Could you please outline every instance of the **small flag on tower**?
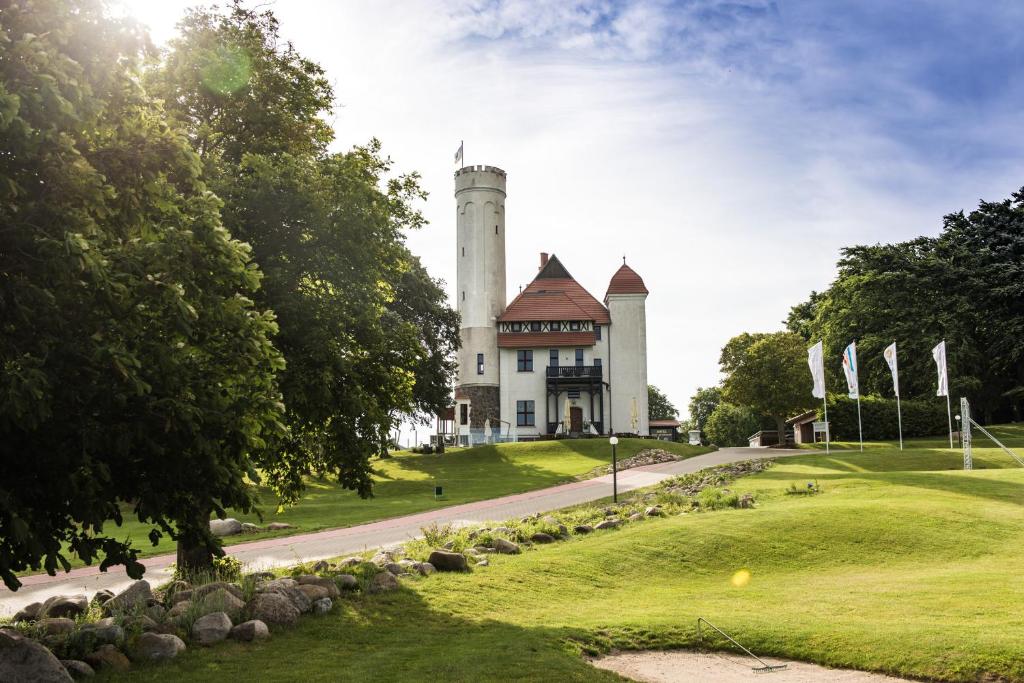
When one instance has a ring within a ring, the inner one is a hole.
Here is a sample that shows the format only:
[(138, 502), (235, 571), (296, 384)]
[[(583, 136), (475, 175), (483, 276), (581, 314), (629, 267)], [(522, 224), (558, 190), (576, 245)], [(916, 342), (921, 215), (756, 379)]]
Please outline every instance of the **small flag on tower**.
[(454, 161), (457, 164), (462, 164), (464, 157), (464, 142), (460, 140), (460, 145), (455, 154)]

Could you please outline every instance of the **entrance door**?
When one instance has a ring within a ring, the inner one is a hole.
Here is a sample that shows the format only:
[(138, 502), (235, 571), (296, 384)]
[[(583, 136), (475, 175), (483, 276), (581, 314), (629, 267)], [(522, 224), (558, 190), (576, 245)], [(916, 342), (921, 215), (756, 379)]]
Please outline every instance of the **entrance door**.
[(578, 407), (570, 407), (570, 431), (576, 433), (582, 432), (583, 414), (582, 408)]

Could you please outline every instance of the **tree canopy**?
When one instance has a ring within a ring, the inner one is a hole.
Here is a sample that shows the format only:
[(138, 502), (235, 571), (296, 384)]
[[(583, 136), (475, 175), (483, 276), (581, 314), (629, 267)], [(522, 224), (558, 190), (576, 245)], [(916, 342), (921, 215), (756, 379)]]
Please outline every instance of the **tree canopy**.
[(675, 419), (678, 415), (678, 411), (665, 394), (654, 385), (648, 385), (648, 405), (649, 419), (666, 420)]
[(721, 402), (721, 387), (711, 387), (703, 388), (699, 387), (691, 398), (688, 406), (692, 427), (699, 430), (704, 430), (708, 419), (715, 409)]

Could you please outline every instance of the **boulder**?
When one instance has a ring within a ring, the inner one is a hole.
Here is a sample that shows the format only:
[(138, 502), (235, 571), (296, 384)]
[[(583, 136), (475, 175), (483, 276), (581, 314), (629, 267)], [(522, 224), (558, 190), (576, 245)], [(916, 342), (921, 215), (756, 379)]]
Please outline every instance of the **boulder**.
[(201, 609), (203, 613), (207, 614), (215, 612), (223, 612), (227, 614), (232, 618), (238, 618), (244, 609), (245, 605), (244, 601), (233, 593), (223, 588), (219, 588), (206, 594), (201, 599)]
[(373, 556), (370, 560), (371, 563), (383, 568), (385, 565), (394, 561), (394, 558), (391, 552), (385, 551), (380, 551)]
[(157, 605), (152, 605), (145, 610), (144, 614), (154, 621), (162, 621), (167, 611), (162, 605), (156, 604)]
[(210, 521), (209, 526), (211, 534), (218, 537), (223, 537), (241, 534), (243, 530), (242, 524), (239, 520), (232, 518), (214, 519)]
[(221, 590), (226, 591), (238, 599), (242, 599), (244, 595), (242, 591), (237, 585), (223, 581), (217, 581), (199, 586), (193, 589), (191, 597), (192, 601), (198, 601), (211, 594)]
[(594, 527), (590, 525), (585, 524), (581, 524), (574, 527), (573, 531), (575, 534), (582, 535), (588, 534), (594, 531)]
[(340, 590), (357, 590), (359, 587), (359, 582), (354, 576), (347, 574), (341, 574), (333, 578)]
[(145, 632), (136, 639), (132, 652), (132, 658), (138, 661), (162, 661), (172, 659), (182, 652), (186, 650), (186, 645), (178, 636), (171, 634), (165, 634), (149, 632)]
[(317, 573), (322, 572), (326, 572), (330, 567), (329, 563), (325, 560), (319, 560), (312, 566), (312, 570)]
[(397, 590), (400, 586), (397, 578), (392, 574), (388, 572), (382, 572), (373, 576), (368, 585), (367, 592), (373, 594)]
[(200, 645), (209, 646), (226, 639), (233, 626), (231, 619), (225, 612), (214, 612), (198, 618), (192, 626), (191, 635), (192, 640)]
[(628, 518), (629, 521), (638, 521), (644, 519), (644, 514), (640, 512), (636, 512), (629, 515)]
[(310, 584), (301, 584), (296, 588), (301, 592), (309, 599), (315, 609), (316, 602), (325, 598), (329, 599), (329, 593), (327, 588), (318, 585)]
[(412, 568), (422, 576), (428, 576), (435, 572), (435, 567), (428, 562), (418, 562)]
[(606, 519), (598, 523), (594, 528), (597, 529), (604, 529), (615, 528), (621, 525), (621, 521), (619, 519), (612, 518)]
[(330, 612), (333, 606), (333, 603), (331, 599), (327, 597), (323, 597), (314, 601), (312, 607), (313, 614), (321, 615)]
[[(92, 604), (103, 605), (115, 596), (113, 592), (107, 589), (102, 589), (93, 596)], [(71, 661), (78, 661), (76, 660), (68, 660)]]
[(335, 580), (327, 577), (322, 577), (316, 576), (307, 575), (301, 576), (297, 579), (300, 586), (305, 585), (313, 585), (325, 588), (328, 592), (327, 597), (335, 598), (340, 595), (340, 591), (338, 585)]
[(43, 645), (23, 636), (13, 629), (0, 629), (0, 681), (7, 683), (66, 683), (74, 680), (58, 659)]
[(260, 572), (256, 572), (249, 575), (251, 579), (257, 582), (263, 582), (275, 580), (276, 576), (274, 573), (266, 571), (262, 571)]
[(363, 562), (363, 558), (356, 556), (352, 556), (344, 559), (339, 562), (338, 565), (339, 568), (348, 568), (352, 567), (357, 566)]
[(651, 517), (661, 516), (663, 514), (662, 509), (658, 506), (651, 506), (646, 508), (644, 514)]
[(382, 568), (396, 576), (400, 575), (405, 572), (405, 567), (397, 563), (393, 562), (389, 562), (384, 564)]
[(477, 548), (473, 547), (472, 548), (468, 548), (463, 551), (463, 555), (472, 556), (474, 557), (481, 554)]
[(466, 557), (459, 553), (441, 550), (433, 550), (429, 556), (428, 561), (437, 571), (468, 571), (469, 567)]
[(95, 671), (90, 665), (83, 661), (77, 660), (61, 660), (61, 663), (72, 678), (78, 680), (95, 676)]
[(118, 645), (124, 640), (125, 634), (124, 630), (122, 626), (114, 622), (113, 618), (106, 618), (92, 624), (86, 624), (81, 627), (82, 633), (91, 633), (98, 643)]
[(235, 640), (246, 642), (258, 641), (267, 639), (271, 635), (267, 626), (263, 621), (254, 619), (237, 625), (232, 628), (229, 637)]
[(104, 612), (108, 614), (138, 612), (149, 606), (150, 602), (154, 597), (149, 583), (143, 579), (135, 582), (130, 586), (103, 605)]
[(568, 531), (565, 525), (563, 524), (557, 519), (550, 515), (542, 518), (542, 522), (550, 526), (558, 527), (558, 533), (562, 535), (567, 535)]
[(189, 600), (184, 600), (177, 603), (165, 614), (165, 622), (175, 625), (179, 625), (187, 613), (191, 611), (192, 602)]
[(169, 601), (169, 606), (172, 607), (178, 603), (184, 601), (191, 599), (193, 592), (192, 590), (181, 590), (170, 594)]
[(298, 583), (295, 579), (284, 577), (286, 578), (276, 578), (260, 585), (258, 590), (267, 590), (272, 591), (279, 588), (283, 588), (294, 587), (298, 585)]
[[(298, 609), (300, 613), (306, 613), (311, 609), (312, 601), (298, 588), (298, 584), (292, 579), (284, 580), (283, 579), (272, 582), (258, 589), (258, 593), (273, 593), (281, 595), (287, 599)], [(284, 581), (291, 582), (285, 585)]]
[(487, 558), (483, 558), (476, 562), (475, 567), (484, 567), (489, 566), (489, 561)]
[(496, 535), (511, 536), (514, 532), (508, 527), (502, 526), (498, 526), (491, 531), (492, 535)]
[(37, 626), (45, 635), (61, 635), (69, 633), (73, 631), (75, 627), (75, 620), (65, 617), (48, 617), (38, 621)]
[(282, 530), (294, 528), (291, 524), (280, 522), (272, 522), (266, 526), (266, 529), (272, 531)]
[(121, 672), (130, 670), (130, 662), (126, 656), (115, 646), (111, 644), (100, 645), (97, 650), (85, 656), (85, 661), (95, 669), (108, 669)]
[(495, 552), (496, 551), (503, 554), (519, 554), (521, 551), (520, 545), (502, 538), (496, 538), (493, 543)]
[(300, 611), (286, 596), (273, 592), (257, 593), (248, 605), (248, 610), (255, 620), (259, 620), (267, 624), (274, 624), (291, 625), (297, 621), (300, 615)]
[(530, 540), (536, 543), (540, 543), (544, 544), (551, 543), (555, 541), (554, 537), (546, 533), (538, 532), (531, 535)]
[(13, 618), (14, 622), (32, 621), (36, 620), (42, 607), (42, 603), (37, 602), (27, 605), (16, 613)]
[(73, 618), (85, 613), (88, 608), (88, 601), (85, 595), (62, 596), (54, 596), (44, 601), (39, 611), (36, 616), (37, 620), (49, 617), (66, 617)]
[(257, 533), (264, 530), (259, 526), (252, 523), (245, 522), (241, 524), (242, 533), (246, 533), (249, 534), (253, 533)]

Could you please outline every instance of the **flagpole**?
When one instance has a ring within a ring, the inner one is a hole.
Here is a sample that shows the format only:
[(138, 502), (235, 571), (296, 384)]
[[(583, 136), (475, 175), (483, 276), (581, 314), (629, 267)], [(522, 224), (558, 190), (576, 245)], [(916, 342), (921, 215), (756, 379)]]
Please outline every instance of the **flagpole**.
[(901, 416), (900, 397), (898, 392), (896, 396), (897, 400), (898, 418), (899, 432), (899, 436), (900, 450), (903, 451), (902, 426)]
[(859, 394), (859, 386), (858, 388), (857, 402), (858, 416), (858, 423), (860, 443), (860, 451), (863, 452), (863, 439), (861, 417), (861, 412)]
[(824, 417), (825, 421), (826, 445), (826, 453), (830, 455), (830, 426), (828, 421), (827, 408), (827, 400), (825, 396), (823, 396)]
[(945, 339), (942, 340), (943, 358), (943, 374), (945, 381), (945, 390), (947, 402), (948, 433), (949, 435), (949, 446), (951, 450), (953, 448), (952, 425), (949, 384), (948, 377), (948, 369), (947, 350), (945, 342)]

